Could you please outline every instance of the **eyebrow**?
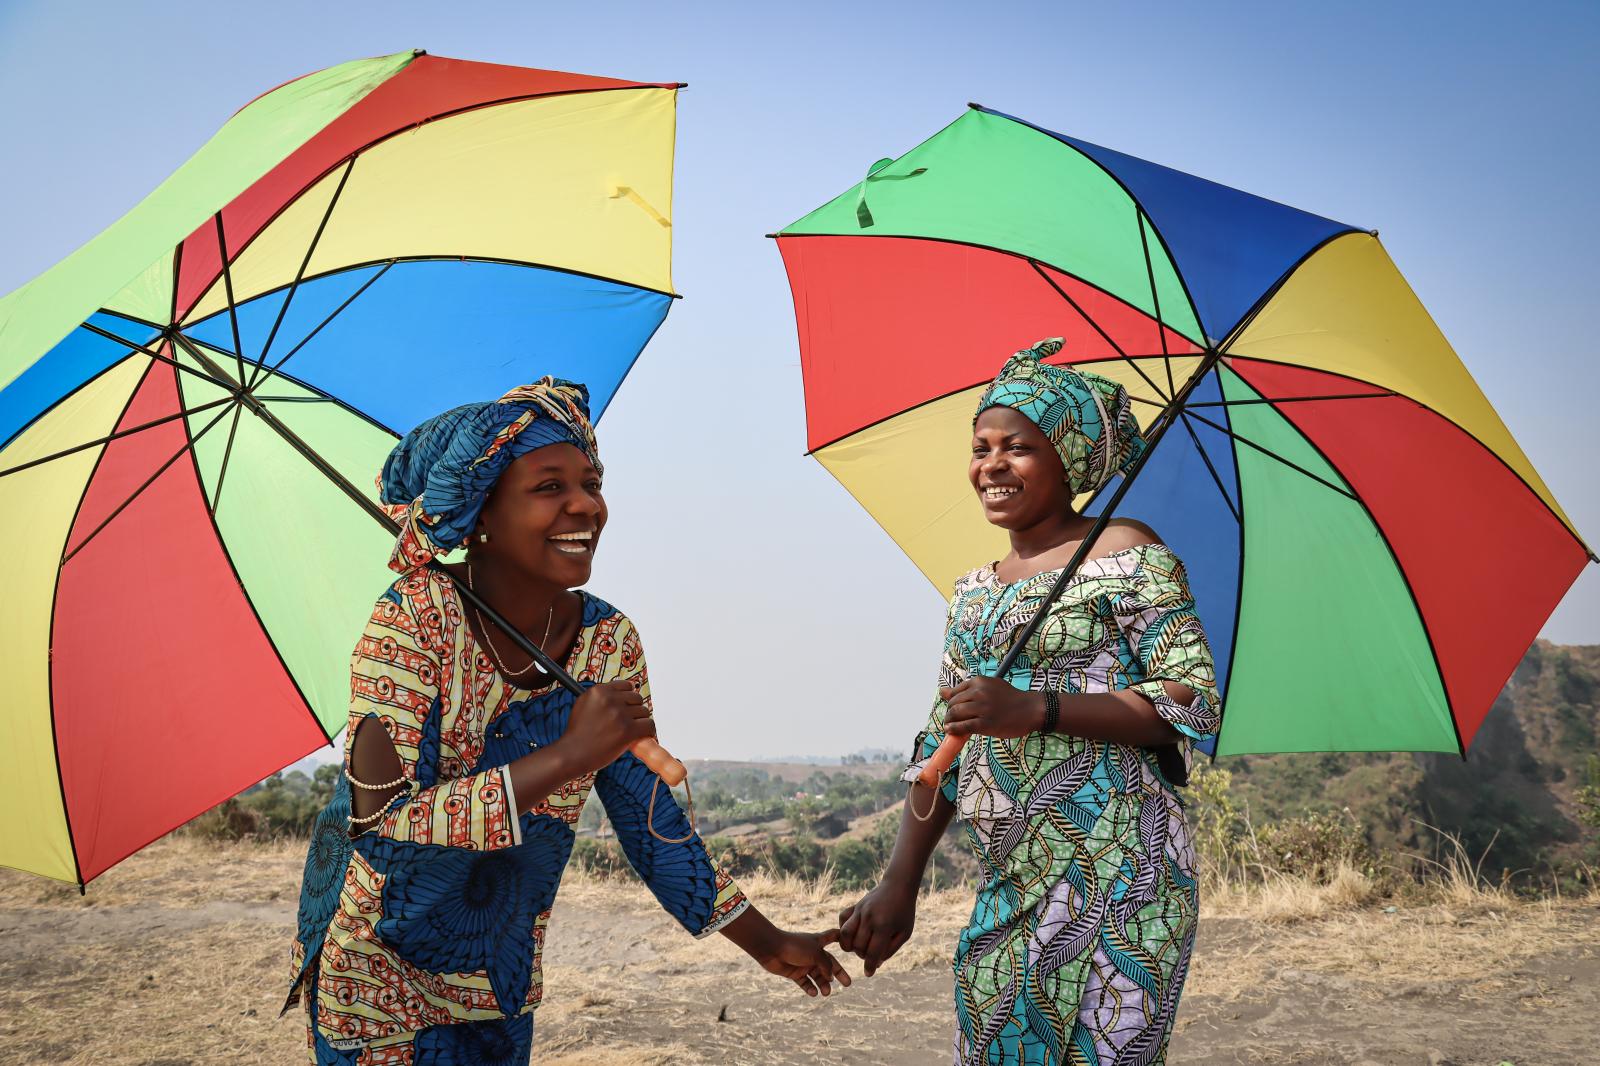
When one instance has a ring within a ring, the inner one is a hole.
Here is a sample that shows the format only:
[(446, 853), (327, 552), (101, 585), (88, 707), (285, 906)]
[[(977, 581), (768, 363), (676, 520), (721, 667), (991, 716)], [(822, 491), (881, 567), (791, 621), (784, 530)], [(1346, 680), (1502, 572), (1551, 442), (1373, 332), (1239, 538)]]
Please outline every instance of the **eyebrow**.
[[(539, 474), (564, 474), (568, 472), (567, 467), (554, 464), (547, 464), (533, 468), (533, 472)], [(596, 474), (599, 472), (591, 465), (587, 465), (579, 472), (582, 474)]]

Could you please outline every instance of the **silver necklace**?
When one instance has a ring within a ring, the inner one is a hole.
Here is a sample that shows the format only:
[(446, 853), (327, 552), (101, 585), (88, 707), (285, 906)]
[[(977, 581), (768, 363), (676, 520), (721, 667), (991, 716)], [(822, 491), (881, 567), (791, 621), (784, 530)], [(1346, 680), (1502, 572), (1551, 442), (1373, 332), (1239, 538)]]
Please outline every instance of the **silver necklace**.
[[(530, 658), (530, 662), (520, 670), (513, 671), (508, 668), (493, 643), (488, 626), (478, 608), (474, 606), (473, 611), (484, 639), (484, 643), (492, 659), (503, 675), (515, 679), (530, 672), (537, 663), (537, 658)], [(546, 630), (538, 645), (539, 649), (543, 650), (548, 640), (553, 622), (554, 599), (552, 599), (547, 618)], [(476, 592), (471, 563), (469, 559), (466, 564), (467, 574), (467, 588)]]

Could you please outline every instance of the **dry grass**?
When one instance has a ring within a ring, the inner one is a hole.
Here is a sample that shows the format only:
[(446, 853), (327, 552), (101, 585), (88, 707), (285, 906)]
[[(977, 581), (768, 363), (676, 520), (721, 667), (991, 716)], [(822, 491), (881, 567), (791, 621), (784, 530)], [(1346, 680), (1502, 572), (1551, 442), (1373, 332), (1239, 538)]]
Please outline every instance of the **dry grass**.
[[(154, 845), (91, 886), (88, 895), (9, 871), (0, 877), (0, 1061), (67, 1064), (138, 1063), (150, 1066), (221, 1062), (246, 1066), (304, 1061), (299, 1018), (279, 1019), (302, 853), (295, 845), (242, 845), (221, 849), (181, 836)], [(759, 971), (722, 937), (694, 941), (666, 918), (642, 885), (573, 873), (562, 882), (546, 958), (547, 1001), (538, 1013), (539, 1061), (554, 1066), (615, 1066), (658, 1063), (770, 1066), (798, 1062), (882, 1063), (889, 1048), (915, 1058), (942, 1046), (950, 1024), (946, 960), (971, 907), (970, 892), (949, 889), (924, 897), (916, 937), (877, 977), (826, 1001), (809, 999)], [(1217, 886), (1209, 892), (1185, 1002), (1188, 1019), (1207, 1022), (1208, 1003), (1235, 1013), (1252, 1003), (1334, 995), (1346, 1011), (1359, 1002), (1380, 1027), (1398, 997), (1422, 1010), (1437, 1002), (1527, 1012), (1532, 1024), (1556, 1017), (1579, 981), (1600, 978), (1600, 896), (1526, 903), (1480, 881), (1440, 874), (1419, 900), (1385, 901), (1370, 878), (1346, 867), (1322, 887), (1282, 878), (1248, 886)], [(744, 882), (748, 893), (780, 926), (825, 927), (855, 895), (791, 877), (756, 877)], [(1321, 1024), (1312, 1005), (1308, 1034)]]

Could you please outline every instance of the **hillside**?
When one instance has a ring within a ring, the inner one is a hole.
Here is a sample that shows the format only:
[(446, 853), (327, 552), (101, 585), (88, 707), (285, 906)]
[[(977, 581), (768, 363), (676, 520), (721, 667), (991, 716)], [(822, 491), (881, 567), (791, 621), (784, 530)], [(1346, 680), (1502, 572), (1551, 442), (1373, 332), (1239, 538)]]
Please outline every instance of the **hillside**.
[(1546, 873), (1551, 867), (1596, 861), (1595, 833), (1580, 822), (1578, 792), (1600, 764), (1600, 646), (1559, 646), (1540, 640), (1530, 649), (1488, 716), (1467, 757), (1433, 754), (1313, 754), (1235, 757), (1217, 764), (1233, 772), (1233, 786), (1256, 822), (1274, 821), (1311, 811), (1335, 811), (1346, 807), (1368, 831), (1378, 851), (1429, 849), (1431, 837), (1421, 822), (1458, 836), (1473, 858), (1488, 853), (1483, 872), (1497, 878), (1501, 870)]

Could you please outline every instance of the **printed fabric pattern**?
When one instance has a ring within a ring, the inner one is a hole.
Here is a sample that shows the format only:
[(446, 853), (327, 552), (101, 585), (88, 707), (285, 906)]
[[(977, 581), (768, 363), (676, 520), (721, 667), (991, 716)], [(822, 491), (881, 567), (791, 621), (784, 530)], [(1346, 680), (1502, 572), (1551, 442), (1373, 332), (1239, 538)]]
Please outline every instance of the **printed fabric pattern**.
[[(941, 788), (962, 821), (985, 878), (953, 957), (957, 1027), (953, 1060), (960, 1066), (1162, 1063), (1192, 950), (1198, 905), (1195, 858), (1180, 799), (1163, 778), (1150, 750), (1062, 734), (1034, 734), (1014, 740), (972, 736)], [(1019, 688), (1074, 693), (1139, 691), (1186, 738), (1181, 748), (1214, 735), (1218, 725), (1215, 668), (1182, 565), (1164, 545), (1143, 545), (1083, 564), (1005, 680)], [(1042, 605), (1058, 571), (1004, 584), (989, 565), (959, 579), (950, 604), (939, 686), (947, 689), (976, 674), (993, 676), (1010, 645)], [(937, 700), (904, 778), (912, 781), (943, 738), (944, 702)], [(1162, 682), (1181, 682), (1196, 694), (1187, 705), (1172, 699)]]
[[(510, 1020), (536, 1007), (542, 996), (540, 959), (552, 903), (575, 839), (574, 827), (591, 790), (598, 790), (625, 854), (664, 908), (689, 931), (703, 937), (727, 924), (748, 906), (737, 885), (713, 861), (669, 791), (632, 753), (561, 788), (518, 818), (507, 765), (530, 750), (553, 743), (564, 731), (576, 697), (557, 685), (535, 692), (507, 684), (472, 637), (449, 577), (428, 569), (403, 575), (378, 602), (353, 657), (350, 740), (362, 719), (375, 714), (394, 742), (412, 791), (400, 793), (375, 827), (350, 840), (345, 827), (350, 788), (344, 780), (312, 833), (293, 955), (292, 1000), (306, 998), (312, 1057), (361, 1049), (363, 1063), (402, 1062), (437, 1028)], [(565, 667), (583, 684), (632, 681), (650, 702), (648, 674), (637, 630), (626, 615), (583, 591), (581, 628)], [(667, 845), (646, 830), (653, 801), (656, 833), (685, 842)]]

